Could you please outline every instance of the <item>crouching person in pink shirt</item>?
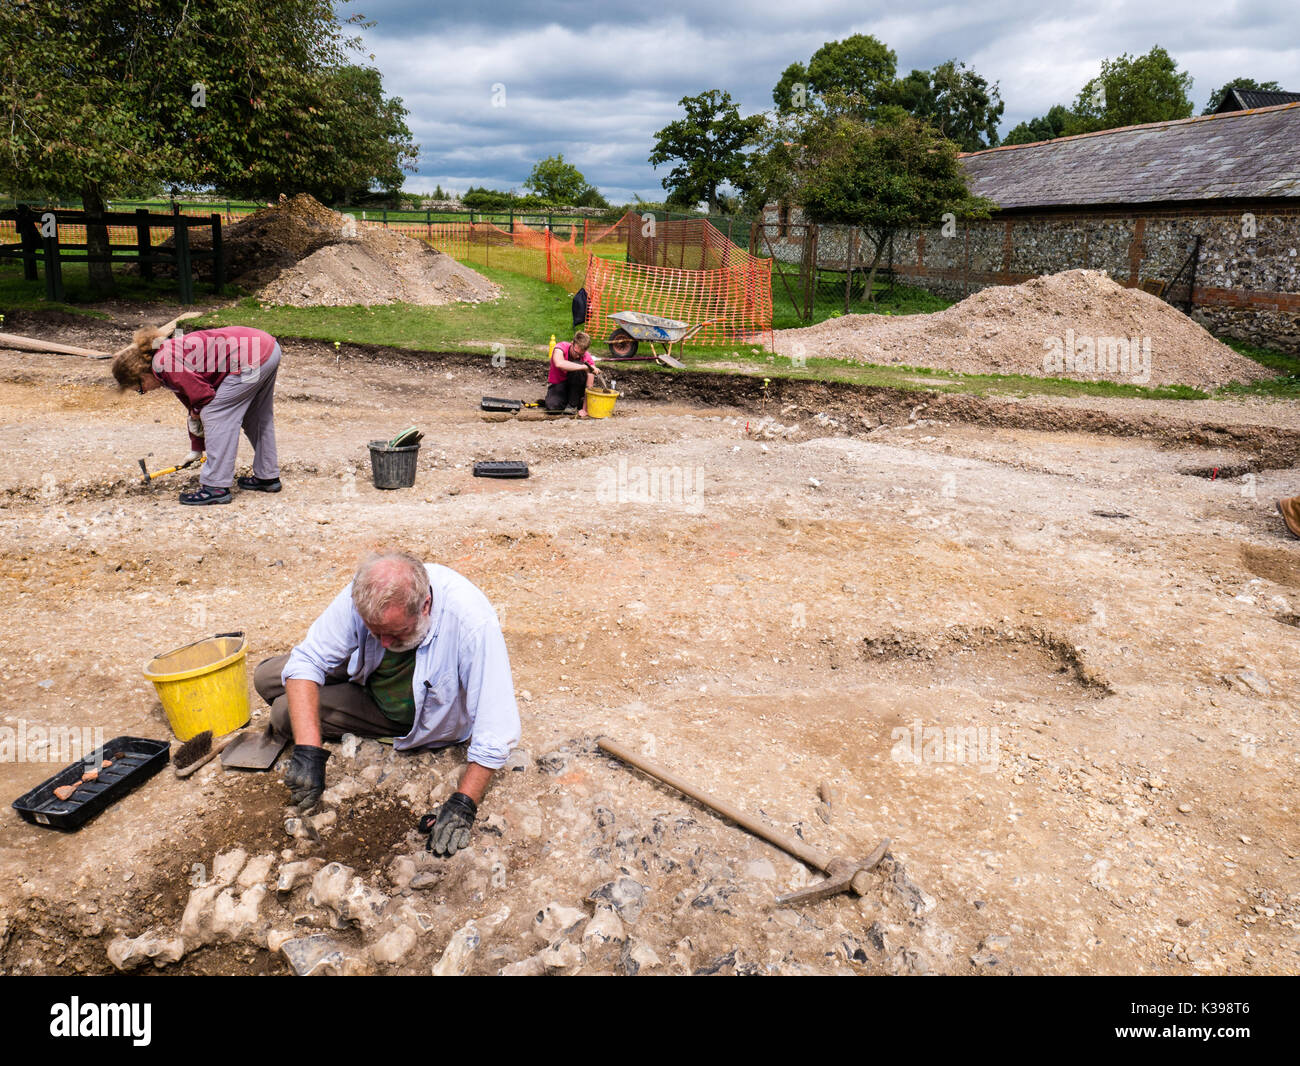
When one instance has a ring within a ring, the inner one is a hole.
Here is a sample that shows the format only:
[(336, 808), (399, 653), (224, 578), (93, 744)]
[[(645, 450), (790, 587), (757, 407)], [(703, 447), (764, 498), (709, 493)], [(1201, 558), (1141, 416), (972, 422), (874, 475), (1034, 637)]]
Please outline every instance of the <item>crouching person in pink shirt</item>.
[(289, 655), (264, 660), (255, 671), (254, 686), (271, 707), (271, 730), (295, 743), (285, 779), (294, 805), (306, 813), (316, 805), (325, 789), (325, 766), (330, 753), (322, 744), (346, 734), (392, 738), (396, 752), (467, 744), (467, 764), (456, 791), (432, 814), (421, 820), (420, 830), (430, 833), (429, 849), (444, 856), (466, 846), (486, 786), (519, 742), (521, 730), (508, 655), (497, 614), (483, 593), (464, 577), (444, 566), (426, 563), (407, 553), (391, 551), (365, 557), (351, 582), (323, 612)]
[(589, 353), (591, 338), (586, 332), (576, 332), (572, 342), (559, 342), (551, 352), (548, 374), (548, 387), (544, 403), (546, 410), (553, 413), (575, 414), (582, 419), (588, 417), (586, 391), (594, 383), (595, 358)]
[(226, 504), (232, 502), (231, 488), (241, 428), (254, 448), (253, 475), (238, 478), (240, 489), (272, 493), (281, 491), (273, 415), (273, 396), (282, 351), (275, 338), (261, 330), (239, 326), (198, 331), (161, 340), (156, 329), (137, 330), (131, 346), (115, 357), (111, 369), (121, 389), (135, 388), (142, 394), (163, 386), (175, 393), (187, 411), (191, 451), (182, 465), (190, 465), (207, 452), (207, 461), (200, 471), (200, 490), (180, 495), (182, 505)]

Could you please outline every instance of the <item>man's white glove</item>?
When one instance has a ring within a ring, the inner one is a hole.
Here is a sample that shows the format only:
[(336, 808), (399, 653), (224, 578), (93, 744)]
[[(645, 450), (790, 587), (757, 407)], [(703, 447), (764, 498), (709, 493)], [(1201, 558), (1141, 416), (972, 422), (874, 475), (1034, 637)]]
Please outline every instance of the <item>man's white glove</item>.
[(191, 450), (180, 465), (182, 468), (187, 467), (200, 460), (203, 456), (204, 452), (196, 450)]
[(196, 415), (190, 415), (187, 419), (187, 428), (191, 435), (202, 438), (205, 436), (203, 424), (201, 418)]

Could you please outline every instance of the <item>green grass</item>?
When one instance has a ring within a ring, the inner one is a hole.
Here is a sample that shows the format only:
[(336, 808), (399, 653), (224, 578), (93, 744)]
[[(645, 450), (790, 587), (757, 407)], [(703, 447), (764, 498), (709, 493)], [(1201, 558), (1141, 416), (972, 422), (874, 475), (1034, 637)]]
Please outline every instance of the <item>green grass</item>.
[(299, 308), (261, 304), (255, 297), (246, 297), (232, 307), (215, 311), (190, 323), (190, 329), (236, 324), (257, 327), (277, 336), (382, 345), (411, 350), (491, 353), (493, 343), (500, 343), (510, 356), (545, 359), (550, 335), (563, 339), (571, 335), (571, 296), (562, 287), (495, 268), (475, 268), (504, 289), (501, 299), (481, 304), (453, 304), (438, 306), (395, 305)]
[(1265, 348), (1261, 348), (1233, 339), (1224, 338), (1224, 342), (1236, 351), (1268, 368), (1279, 371), (1279, 376), (1247, 384), (1235, 383), (1219, 390), (1223, 395), (1259, 395), (1287, 399), (1300, 399), (1300, 357)]
[[(774, 262), (772, 283), (773, 329), (799, 328), (843, 316), (843, 273), (838, 274), (839, 282), (834, 281), (835, 275), (827, 271), (818, 272), (821, 282), (816, 291), (811, 320), (801, 319), (791, 298), (792, 291), (796, 299), (802, 299), (797, 265)], [(877, 298), (870, 304), (859, 297), (850, 302), (850, 314), (872, 314), (905, 315), (941, 311), (955, 303), (924, 289), (900, 284), (887, 291), (884, 282), (878, 279), (873, 287)]]
[[(107, 319), (107, 314), (93, 308), (99, 297), (92, 297), (87, 264), (64, 258), (61, 263), (65, 298), (63, 302), (46, 301), (43, 269), (40, 277), (34, 281), (24, 280), (21, 264), (10, 261), (0, 263), (0, 309), (59, 310)], [(145, 281), (137, 275), (130, 275), (114, 270), (115, 287), (114, 298), (129, 301), (164, 303), (177, 300), (177, 286), (174, 279)], [(213, 295), (210, 285), (195, 283), (196, 300), (212, 299)], [(227, 291), (232, 294), (238, 290), (228, 287)]]
[[(1210, 394), (1187, 386), (1140, 386), (1109, 382), (1093, 382), (1022, 375), (971, 375), (930, 368), (852, 363), (846, 360), (823, 358), (807, 358), (805, 368), (792, 368), (788, 358), (761, 351), (756, 353), (751, 347), (709, 346), (689, 349), (681, 358), (688, 368), (726, 373), (760, 374), (771, 379), (837, 381), (859, 385), (909, 390), (968, 393), (978, 395), (1061, 395), (1121, 396), (1154, 399), (1208, 399)], [(743, 369), (711, 365), (721, 363), (743, 364)]]

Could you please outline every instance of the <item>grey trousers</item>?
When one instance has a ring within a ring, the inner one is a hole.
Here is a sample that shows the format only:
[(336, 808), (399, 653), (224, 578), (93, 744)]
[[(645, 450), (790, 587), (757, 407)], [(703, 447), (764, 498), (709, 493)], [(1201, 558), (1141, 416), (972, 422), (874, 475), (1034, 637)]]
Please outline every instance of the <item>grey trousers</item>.
[[(367, 737), (406, 736), (406, 728), (386, 717), (365, 688), (350, 681), (345, 664), (328, 675), (320, 693), (320, 717), (322, 738), (336, 740), (346, 733)], [(271, 726), (278, 735), (293, 738), (285, 691), (280, 675), (289, 656), (283, 655), (264, 660), (254, 671), (254, 684), (257, 692), (271, 707)]]
[(253, 475), (259, 478), (268, 479), (279, 477), (279, 470), (273, 419), (273, 394), (282, 351), (277, 343), (271, 354), (261, 366), (243, 373), (230, 374), (221, 381), (213, 398), (200, 412), (204, 427), (207, 461), (200, 469), (199, 485), (214, 488), (229, 488), (232, 483), (241, 427), (254, 448)]

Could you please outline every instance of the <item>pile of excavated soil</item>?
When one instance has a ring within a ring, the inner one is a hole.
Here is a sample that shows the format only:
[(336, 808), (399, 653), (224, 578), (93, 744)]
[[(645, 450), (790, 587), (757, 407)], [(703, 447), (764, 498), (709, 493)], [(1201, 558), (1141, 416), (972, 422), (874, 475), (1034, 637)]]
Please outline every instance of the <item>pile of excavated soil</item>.
[(1177, 384), (1213, 388), (1235, 381), (1249, 381), (1273, 376), (1273, 372), (1232, 350), (1180, 311), (1151, 294), (1118, 285), (1104, 271), (1072, 270), (1011, 286), (987, 288), (938, 313), (895, 317), (873, 314), (843, 316), (807, 328), (776, 331), (776, 351), (782, 355), (847, 358), (862, 363), (915, 366), (971, 374), (1012, 374), (1155, 385)]
[[(222, 229), (227, 280), (252, 290), (264, 302), (297, 306), (347, 306), (402, 302), (430, 305), (491, 300), (500, 295), (500, 288), (445, 254), (413, 239), (381, 228), (360, 224), (352, 217), (329, 209), (307, 194), (299, 194), (262, 209)], [(191, 230), (192, 248), (210, 249), (211, 231), (205, 228)], [(210, 279), (210, 261), (195, 261), (198, 276)]]
[(384, 304), (398, 302), (427, 305), (493, 300), (500, 295), (500, 288), (444, 253), (419, 241), (382, 228), (360, 226), (356, 236), (325, 245), (281, 273), (259, 291), (258, 298), (269, 303), (302, 306), (338, 306)]

